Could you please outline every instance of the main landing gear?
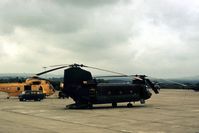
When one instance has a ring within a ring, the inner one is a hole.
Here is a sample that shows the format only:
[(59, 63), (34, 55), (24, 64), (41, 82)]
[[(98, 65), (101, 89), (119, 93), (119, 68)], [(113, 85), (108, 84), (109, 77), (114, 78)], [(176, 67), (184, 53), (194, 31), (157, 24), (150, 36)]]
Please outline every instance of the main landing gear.
[[(129, 102), (127, 105), (128, 109), (129, 108), (133, 107), (133, 104)], [(113, 102), (112, 105), (113, 108), (116, 108), (117, 107), (117, 103), (115, 102)]]
[(129, 102), (127, 105), (128, 109), (129, 108), (133, 107), (133, 104)]
[(116, 108), (117, 107), (117, 103), (115, 102), (113, 102), (112, 105), (113, 108)]

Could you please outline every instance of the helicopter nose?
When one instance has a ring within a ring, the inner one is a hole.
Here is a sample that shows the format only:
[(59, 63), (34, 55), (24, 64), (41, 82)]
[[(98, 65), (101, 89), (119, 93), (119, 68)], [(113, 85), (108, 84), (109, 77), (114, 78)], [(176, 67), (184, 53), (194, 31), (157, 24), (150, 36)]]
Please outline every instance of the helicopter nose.
[(149, 99), (152, 95), (153, 94), (149, 91), (147, 91), (147, 93), (145, 97), (145, 99)]

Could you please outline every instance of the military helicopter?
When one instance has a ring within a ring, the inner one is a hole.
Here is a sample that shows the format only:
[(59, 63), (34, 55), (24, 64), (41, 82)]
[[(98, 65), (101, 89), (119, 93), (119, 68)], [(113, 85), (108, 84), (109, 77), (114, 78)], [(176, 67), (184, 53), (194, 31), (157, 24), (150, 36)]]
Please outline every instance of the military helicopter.
[(20, 82), (12, 83), (0, 83), (0, 91), (3, 92), (7, 93), (8, 94), (7, 98), (9, 99), (12, 96), (17, 96), (23, 92), (23, 91), (28, 90), (39, 90), (43, 92), (46, 96), (49, 96), (55, 93), (55, 89), (54, 88), (50, 82), (50, 81), (47, 80), (39, 77), (37, 77), (41, 75), (37, 74), (29, 78), (27, 78), (25, 82), (19, 83)]
[(133, 106), (131, 102), (135, 102), (140, 101), (142, 105), (146, 102), (144, 101), (148, 99), (151, 97), (152, 93), (148, 90), (148, 86), (150, 86), (157, 95), (159, 93), (158, 88), (156, 88), (152, 82), (148, 79), (147, 79), (145, 75), (134, 75), (135, 78), (129, 83), (99, 83), (96, 78), (93, 78), (91, 72), (90, 72), (86, 70), (82, 69), (83, 67), (88, 68), (114, 73), (120, 75), (117, 77), (129, 77), (129, 75), (127, 75), (99, 68), (88, 66), (86, 66), (82, 64), (73, 64), (71, 65), (66, 65), (60, 66), (40, 73), (38, 74), (43, 74), (60, 69), (66, 68), (68, 68), (64, 70), (64, 86), (62, 91), (64, 95), (68, 98), (70, 98), (69, 97), (73, 99), (75, 103), (65, 106), (70, 109), (92, 108), (93, 104), (101, 104), (112, 103), (112, 106), (115, 107), (117, 106), (117, 103), (124, 102), (128, 102), (127, 107), (131, 107)]

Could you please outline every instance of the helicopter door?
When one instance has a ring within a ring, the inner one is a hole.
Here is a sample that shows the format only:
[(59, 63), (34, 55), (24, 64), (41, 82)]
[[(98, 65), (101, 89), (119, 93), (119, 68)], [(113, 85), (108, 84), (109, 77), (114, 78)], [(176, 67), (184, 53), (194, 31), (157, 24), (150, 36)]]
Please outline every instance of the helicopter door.
[(89, 94), (90, 100), (95, 100), (96, 98), (96, 89), (94, 88), (89, 88)]
[(38, 90), (43, 92), (43, 87), (41, 85), (39, 88), (40, 89)]
[(31, 85), (25, 85), (24, 87), (24, 91), (29, 90), (31, 90)]

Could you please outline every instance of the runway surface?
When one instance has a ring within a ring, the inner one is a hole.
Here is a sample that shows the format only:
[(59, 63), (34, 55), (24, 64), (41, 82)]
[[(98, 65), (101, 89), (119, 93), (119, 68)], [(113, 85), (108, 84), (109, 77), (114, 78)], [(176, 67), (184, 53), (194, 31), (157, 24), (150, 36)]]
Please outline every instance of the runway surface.
[(81, 110), (73, 110), (65, 109), (66, 105), (74, 102), (70, 99), (58, 99), (55, 95), (44, 100), (40, 102), (29, 101), (27, 102), (21, 102), (16, 98), (6, 99), (6, 94), (1, 92), (0, 93), (0, 133), (61, 133), (65, 132), (70, 133), (199, 133), (199, 92), (195, 92), (191, 90), (168, 90), (161, 90), (159, 95), (153, 94), (151, 98), (143, 106), (139, 103), (135, 103), (133, 108), (127, 108), (126, 105), (128, 103), (120, 103), (117, 108), (112, 108), (111, 104), (95, 105), (93, 109)]

